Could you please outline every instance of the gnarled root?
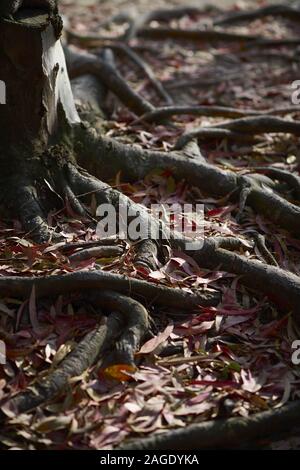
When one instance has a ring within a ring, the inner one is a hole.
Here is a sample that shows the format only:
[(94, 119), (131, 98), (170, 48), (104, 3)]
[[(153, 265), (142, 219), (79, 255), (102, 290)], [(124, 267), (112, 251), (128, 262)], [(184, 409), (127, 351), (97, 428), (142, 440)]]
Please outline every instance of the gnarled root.
[[(80, 164), (87, 168), (94, 175), (100, 175), (105, 180), (113, 177), (120, 170), (124, 179), (131, 181), (138, 180), (146, 176), (153, 168), (170, 169), (175, 178), (187, 180), (191, 185), (198, 187), (204, 192), (214, 197), (223, 197), (231, 195), (232, 198), (239, 198), (244, 188), (248, 186), (247, 197), (245, 202), (257, 212), (263, 215), (274, 223), (296, 235), (300, 233), (300, 208), (275, 191), (271, 179), (267, 185), (268, 189), (266, 192), (266, 180), (261, 180), (258, 175), (240, 175), (227, 170), (220, 169), (216, 166), (206, 162), (204, 158), (194, 158), (187, 150), (187, 144), (185, 149), (168, 153), (140, 149), (136, 146), (132, 147), (107, 138), (103, 138), (88, 129), (78, 127), (79, 144), (77, 148)], [(268, 119), (263, 116), (263, 121), (268, 125), (275, 124), (278, 131), (281, 120), (277, 118)], [(299, 123), (293, 122), (287, 122), (290, 131), (294, 128), (295, 132), (299, 133)], [(246, 119), (232, 121), (233, 125), (238, 121), (242, 127), (247, 123), (252, 127), (253, 122)], [(295, 182), (289, 178), (291, 189), (295, 189)], [(226, 128), (219, 131), (232, 132), (231, 129)], [(242, 137), (248, 138), (247, 134), (240, 133)]]
[[(88, 297), (89, 301), (97, 307), (105, 308), (112, 312), (107, 319), (84, 337), (73, 351), (53, 370), (49, 372), (47, 376), (39, 379), (26, 390), (16, 395), (7, 402), (2, 409), (12, 411), (16, 414), (28, 412), (45, 403), (56, 398), (60, 394), (64, 392), (69, 385), (69, 381), (74, 377), (82, 375), (105, 351), (110, 350), (110, 357), (113, 364), (132, 367), (134, 363), (134, 354), (140, 346), (142, 340), (148, 330), (148, 315), (146, 309), (136, 301), (118, 293), (109, 291), (91, 293)], [(114, 341), (119, 338), (114, 348)]]

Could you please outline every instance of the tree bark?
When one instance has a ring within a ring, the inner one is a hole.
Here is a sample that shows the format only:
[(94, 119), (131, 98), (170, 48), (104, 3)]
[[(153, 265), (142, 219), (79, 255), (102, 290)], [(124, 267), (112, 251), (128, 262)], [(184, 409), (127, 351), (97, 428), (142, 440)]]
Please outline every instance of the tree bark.
[(64, 56), (61, 45), (58, 39), (62, 26), (56, 16), (40, 10), (24, 9), (16, 17), (4, 18), (0, 20), (0, 79), (6, 84), (6, 104), (0, 107), (0, 126), (1, 146), (6, 149), (10, 146), (32, 145), (33, 142), (46, 146), (57, 131), (59, 111), (61, 108), (64, 118), (72, 124), (80, 121), (74, 104)]

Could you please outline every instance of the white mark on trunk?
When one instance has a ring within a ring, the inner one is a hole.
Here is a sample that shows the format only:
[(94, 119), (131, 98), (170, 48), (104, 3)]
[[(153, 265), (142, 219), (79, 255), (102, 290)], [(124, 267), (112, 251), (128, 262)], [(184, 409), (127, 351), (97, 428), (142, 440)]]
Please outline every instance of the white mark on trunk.
[(64, 54), (60, 40), (56, 40), (52, 26), (48, 26), (42, 33), (43, 55), (42, 59), (43, 69), (47, 83), (46, 90), (43, 98), (44, 104), (47, 110), (47, 125), (50, 136), (54, 132), (57, 124), (57, 107), (60, 102), (64, 110), (67, 120), (71, 124), (75, 124), (81, 122), (75, 106), (65, 60)]

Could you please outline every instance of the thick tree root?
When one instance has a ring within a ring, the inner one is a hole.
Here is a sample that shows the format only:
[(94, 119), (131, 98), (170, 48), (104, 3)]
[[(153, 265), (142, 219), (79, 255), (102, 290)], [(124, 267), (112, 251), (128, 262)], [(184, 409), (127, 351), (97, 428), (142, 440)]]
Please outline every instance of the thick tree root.
[(248, 417), (237, 417), (225, 419), (207, 421), (202, 423), (190, 425), (183, 429), (179, 429), (155, 435), (152, 437), (135, 439), (118, 447), (118, 450), (190, 450), (212, 448), (223, 448), (244, 447), (246, 443), (253, 440), (257, 441), (278, 432), (290, 430), (294, 426), (299, 426), (300, 400), (286, 405), (279, 409), (262, 412)]
[[(189, 309), (198, 306), (216, 305), (219, 301), (219, 296), (214, 293), (202, 292), (190, 293), (180, 290), (159, 286), (143, 281), (116, 274), (99, 271), (91, 272), (76, 272), (63, 275), (34, 278), (22, 277), (0, 277), (0, 295), (13, 296), (28, 298), (34, 285), (38, 297), (54, 295), (89, 289), (109, 289), (139, 298), (160, 305), (173, 308)], [(220, 247), (218, 240), (208, 239), (202, 249), (190, 253), (202, 268), (213, 270), (217, 269), (241, 275), (241, 283), (250, 288), (262, 293), (284, 310), (294, 311), (296, 321), (300, 321), (297, 313), (300, 300), (300, 284), (299, 277), (282, 269), (249, 259)], [(184, 249), (186, 240), (174, 238), (170, 243), (178, 249)]]
[[(207, 162), (203, 159), (194, 159), (184, 151), (167, 153), (155, 151), (143, 150), (137, 147), (130, 147), (113, 140), (99, 137), (88, 130), (78, 128), (78, 139), (80, 143), (78, 147), (79, 160), (82, 166), (86, 167), (93, 174), (107, 180), (113, 177), (120, 170), (125, 180), (134, 181), (141, 179), (151, 172), (154, 168), (169, 169), (177, 179), (184, 179), (192, 185), (199, 187), (202, 191), (214, 197), (223, 197), (231, 195), (232, 199), (239, 198), (244, 188), (248, 188), (246, 201), (249, 206), (276, 224), (296, 235), (300, 234), (300, 208), (296, 205), (291, 203), (275, 192), (269, 184), (270, 191), (266, 191), (266, 181), (260, 181), (257, 177), (245, 175), (239, 175), (228, 170), (223, 170)], [(249, 122), (248, 129), (258, 132), (258, 128), (246, 119), (239, 120), (230, 122), (224, 125), (234, 126), (237, 121), (241, 124), (239, 129), (245, 129)], [(263, 117), (262, 124), (266, 121), (266, 128), (274, 124), (273, 130), (277, 129), (282, 120), (272, 117)], [(283, 121), (289, 131), (300, 132), (300, 127), (298, 122)], [(259, 116), (251, 119), (260, 119)], [(231, 132), (228, 128), (223, 130)]]
[[(300, 234), (300, 208), (274, 191), (278, 188), (273, 181), (261, 175), (240, 175), (220, 169), (206, 162), (191, 140), (202, 137), (233, 138), (240, 141), (248, 141), (258, 134), (268, 132), (284, 132), (300, 136), (300, 123), (283, 120), (271, 115), (262, 115), (254, 111), (216, 107), (178, 108), (154, 110), (152, 105), (132, 90), (111, 64), (95, 55), (79, 54), (68, 50), (70, 75), (77, 78), (83, 74), (99, 78), (106, 88), (112, 91), (130, 110), (143, 119), (153, 121), (179, 114), (214, 115), (238, 119), (183, 135), (177, 143), (177, 150), (167, 154), (126, 147), (108, 139), (99, 138), (94, 130), (90, 131), (84, 126), (74, 128), (77, 152), (81, 164), (102, 180), (92, 177), (66, 155), (46, 155), (31, 164), (18, 187), (17, 198), (14, 207), (25, 229), (39, 241), (48, 240), (53, 234), (46, 221), (47, 210), (45, 184), (52, 195), (49, 205), (53, 207), (53, 198), (67, 203), (80, 217), (93, 219), (82, 203), (93, 193), (98, 204), (110, 203), (119, 211), (124, 207), (138, 209), (143, 225), (154, 224), (174, 249), (186, 250), (187, 239), (165, 227), (148, 214), (147, 210), (103, 182), (121, 170), (124, 176), (135, 180), (144, 176), (155, 167), (171, 168), (175, 177), (188, 180), (203, 191), (218, 197), (227, 196), (240, 201), (240, 210), (247, 203), (256, 211), (293, 233)], [(34, 286), (38, 297), (55, 295), (77, 291), (89, 292), (89, 299), (96, 307), (107, 308), (111, 312), (106, 322), (87, 335), (55, 370), (51, 370), (47, 376), (36, 381), (31, 388), (15, 396), (5, 406), (3, 411), (19, 413), (28, 412), (58, 396), (66, 390), (72, 377), (81, 375), (99, 359), (104, 367), (115, 365), (134, 367), (134, 356), (149, 328), (147, 311), (141, 303), (128, 297), (133, 296), (149, 306), (157, 305), (189, 312), (200, 307), (217, 306), (220, 300), (219, 293), (208, 289), (193, 293), (101, 271), (82, 271), (59, 276), (47, 276), (38, 278), (20, 277), (0, 277), (0, 295), (28, 298)], [(268, 264), (254, 261), (231, 251), (242, 247), (240, 240), (222, 237), (204, 241), (203, 248), (189, 253), (202, 268), (238, 274), (242, 283), (249, 288), (262, 293), (287, 313), (291, 310), (299, 323), (300, 277), (276, 267), (276, 261), (261, 238), (256, 240)], [(238, 443), (241, 438), (250, 439), (262, 433), (298, 422), (299, 402), (275, 411), (262, 413), (246, 419), (236, 418), (193, 425), (181, 430), (123, 446), (123, 448), (163, 449), (168, 448), (187, 449), (199, 447), (199, 439), (203, 447)], [(156, 17), (152, 14), (132, 22), (126, 36), (127, 40), (135, 36), (147, 39), (170, 39), (196, 41), (225, 42), (240, 41), (245, 48), (270, 47), (299, 44), (300, 40), (296, 38), (274, 40), (252, 35), (233, 33), (218, 29), (183, 30), (166, 27), (151, 28), (146, 25)], [(160, 255), (160, 242), (147, 238), (138, 240), (135, 262), (136, 266), (153, 270)], [(116, 43), (114, 48), (124, 53), (144, 71), (155, 88), (168, 104), (170, 97), (148, 66), (129, 48)], [(70, 262), (77, 262), (87, 257), (121, 253), (120, 248), (112, 245), (100, 246), (93, 245), (69, 256)], [(276, 180), (283, 181), (299, 196), (299, 178), (276, 169), (269, 169), (268, 174)], [(97, 35), (84, 36), (70, 33), (71, 40), (91, 46), (106, 46), (113, 43)], [(279, 7), (272, 10), (274, 15), (291, 16), (291, 9)], [(158, 21), (168, 20), (168, 15), (156, 13)], [(260, 9), (260, 17), (270, 13), (270, 9)], [(227, 24), (238, 19), (227, 18)], [(97, 102), (93, 92), (90, 101)], [(109, 350), (109, 354), (103, 360), (103, 353)], [(182, 10), (177, 12), (179, 18), (183, 14)], [(240, 14), (238, 21), (245, 19)]]
[[(78, 168), (74, 160), (64, 145), (50, 148), (44, 153), (38, 154), (33, 158), (24, 158), (24, 161), (12, 159), (12, 165), (18, 164), (20, 173), (25, 172), (21, 177), (8, 175), (5, 179), (6, 171), (9, 172), (9, 168), (5, 171), (2, 181), (3, 187), (2, 204), (4, 212), (13, 211), (21, 222), (24, 229), (28, 235), (38, 243), (42, 243), (59, 238), (59, 234), (55, 232), (55, 228), (50, 228), (47, 223), (47, 216), (50, 210), (56, 209), (60, 209), (68, 205), (72, 211), (85, 221), (93, 220), (88, 211), (77, 196), (79, 191), (80, 183), (84, 182), (86, 177), (84, 171)], [(76, 186), (72, 181), (70, 168), (73, 168), (72, 175), (77, 175)]]
[(125, 326), (119, 332), (118, 338), (115, 344), (103, 359), (102, 367), (107, 367), (113, 365), (119, 365), (131, 366), (132, 369), (135, 369), (135, 361), (134, 354), (138, 351), (145, 336), (149, 331), (149, 323), (147, 310), (137, 301), (114, 292), (105, 292), (94, 291), (89, 294), (89, 300), (94, 305), (104, 306), (111, 311), (120, 311), (125, 318)]
[[(88, 300), (96, 306), (103, 307), (117, 313), (112, 313), (104, 324), (98, 326), (84, 337), (78, 345), (58, 366), (55, 370), (49, 372), (47, 376), (39, 379), (26, 390), (18, 394), (5, 403), (4, 408), (17, 414), (29, 412), (37, 407), (54, 399), (68, 388), (70, 379), (77, 376), (81, 376), (86, 370), (92, 366), (103, 351), (113, 349), (113, 355), (109, 355), (113, 364), (129, 366), (134, 366), (134, 354), (140, 346), (142, 340), (148, 330), (148, 315), (146, 309), (136, 301), (114, 292), (104, 291), (89, 294)], [(114, 349), (112, 345), (117, 338), (119, 338)]]
[(249, 288), (262, 293), (267, 296), (269, 300), (273, 302), (284, 311), (293, 311), (295, 320), (300, 324), (300, 319), (297, 313), (300, 299), (300, 281), (298, 276), (275, 266), (265, 264), (255, 260), (252, 260), (223, 248), (212, 239), (207, 241), (203, 249), (193, 253), (192, 256), (198, 263), (202, 267), (213, 270), (218, 269), (227, 272), (231, 272), (241, 276), (240, 282)]
[(86, 335), (76, 348), (62, 362), (59, 367), (31, 386), (29, 390), (25, 390), (9, 400), (5, 406), (10, 410), (16, 414), (28, 412), (56, 397), (68, 387), (70, 378), (82, 375), (96, 360), (100, 352), (110, 347), (113, 341), (118, 335), (122, 322), (119, 314), (112, 314), (104, 325), (101, 325)]
[(103, 271), (81, 271), (63, 275), (40, 277), (36, 278), (24, 277), (0, 277), (0, 295), (11, 296), (17, 296), (21, 298), (29, 298), (33, 287), (35, 285), (37, 297), (56, 296), (60, 294), (85, 291), (90, 289), (105, 290), (113, 290), (120, 293), (136, 297), (149, 303), (172, 308), (185, 310), (189, 310), (198, 306), (216, 306), (220, 300), (220, 295), (214, 292), (198, 291), (195, 293), (191, 293), (181, 290), (166, 287), (147, 282), (142, 280), (134, 279), (125, 276)]

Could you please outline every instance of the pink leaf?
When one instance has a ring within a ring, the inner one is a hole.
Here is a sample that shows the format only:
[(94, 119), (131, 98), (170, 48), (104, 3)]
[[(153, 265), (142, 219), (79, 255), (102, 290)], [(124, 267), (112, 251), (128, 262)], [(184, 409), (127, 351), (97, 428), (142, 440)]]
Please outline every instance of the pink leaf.
[(155, 337), (146, 342), (142, 347), (139, 352), (141, 354), (148, 354), (152, 352), (162, 343), (168, 339), (174, 328), (174, 325), (170, 324), (172, 325), (168, 325), (164, 331)]

